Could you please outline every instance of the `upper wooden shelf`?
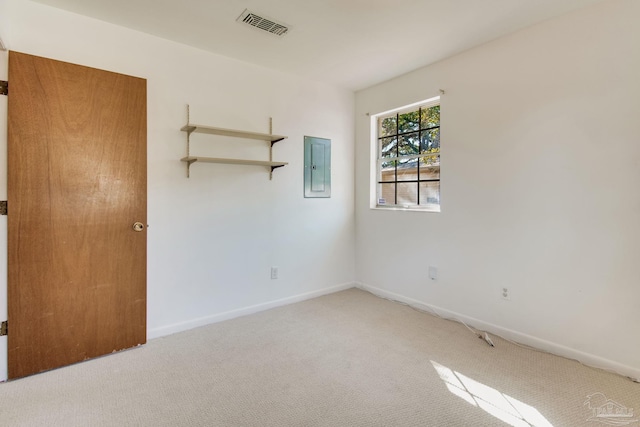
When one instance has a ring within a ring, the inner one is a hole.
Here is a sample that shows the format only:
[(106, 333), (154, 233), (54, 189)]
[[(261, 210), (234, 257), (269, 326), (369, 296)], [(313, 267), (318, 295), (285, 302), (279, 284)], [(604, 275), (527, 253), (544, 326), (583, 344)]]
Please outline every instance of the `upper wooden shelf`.
[(252, 132), (222, 128), (193, 124), (189, 124), (182, 127), (181, 130), (190, 134), (193, 133), (200, 133), (218, 135), (267, 141), (273, 144), (287, 138), (287, 136)]

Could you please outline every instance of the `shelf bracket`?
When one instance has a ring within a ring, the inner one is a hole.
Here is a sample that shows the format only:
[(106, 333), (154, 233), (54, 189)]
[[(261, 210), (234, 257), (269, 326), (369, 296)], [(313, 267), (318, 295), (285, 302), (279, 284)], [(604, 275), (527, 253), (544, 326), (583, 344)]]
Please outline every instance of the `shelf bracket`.
[[(269, 161), (273, 161), (273, 153), (272, 155), (273, 149), (274, 141), (271, 141), (269, 148)], [(269, 119), (269, 134), (272, 135), (273, 133), (273, 120), (271, 116)], [(273, 165), (270, 170), (269, 180), (271, 181), (273, 178), (273, 171), (275, 168)]]
[(190, 176), (190, 166), (198, 160), (196, 159), (191, 159), (193, 160), (189, 160), (185, 163), (187, 163), (187, 178), (191, 177)]
[(196, 126), (192, 126), (188, 124), (185, 126), (187, 129), (187, 135), (189, 135), (196, 130)]
[[(190, 107), (188, 103), (187, 106), (187, 125), (186, 123), (187, 129), (187, 145), (186, 149), (187, 153), (187, 157), (191, 156), (190, 155), (190, 137), (191, 133), (195, 130), (195, 126), (190, 126)], [(188, 161), (187, 164), (187, 178), (190, 178), (190, 168), (191, 164), (196, 160), (192, 161)]]

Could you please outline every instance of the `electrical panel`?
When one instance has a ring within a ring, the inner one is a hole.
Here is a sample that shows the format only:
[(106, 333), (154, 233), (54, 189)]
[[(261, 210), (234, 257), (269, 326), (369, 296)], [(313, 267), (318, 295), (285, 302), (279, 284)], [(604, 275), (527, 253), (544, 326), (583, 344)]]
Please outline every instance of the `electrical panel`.
[(304, 136), (304, 197), (309, 198), (329, 198), (331, 195), (331, 140), (322, 138)]

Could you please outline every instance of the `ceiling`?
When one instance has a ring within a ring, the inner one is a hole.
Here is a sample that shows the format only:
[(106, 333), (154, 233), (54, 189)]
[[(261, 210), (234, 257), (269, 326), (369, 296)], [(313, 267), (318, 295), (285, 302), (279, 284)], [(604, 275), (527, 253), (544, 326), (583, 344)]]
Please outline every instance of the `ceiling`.
[[(602, 0), (108, 0), (35, 0), (42, 3), (189, 45), (232, 58), (357, 91), (437, 61), (517, 30)], [(236, 20), (245, 9), (267, 18), (287, 24), (291, 29), (285, 36), (279, 37), (239, 24)]]

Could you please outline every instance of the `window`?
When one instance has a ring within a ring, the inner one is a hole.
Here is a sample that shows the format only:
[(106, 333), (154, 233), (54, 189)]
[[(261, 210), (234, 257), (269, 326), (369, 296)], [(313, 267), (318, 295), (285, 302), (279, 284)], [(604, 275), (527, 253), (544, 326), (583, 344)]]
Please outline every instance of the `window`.
[(376, 207), (389, 207), (435, 211), (440, 211), (440, 98), (436, 97), (420, 103), (376, 115), (372, 119), (372, 132), (375, 136), (376, 152)]

